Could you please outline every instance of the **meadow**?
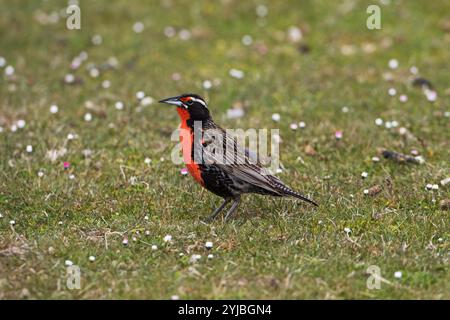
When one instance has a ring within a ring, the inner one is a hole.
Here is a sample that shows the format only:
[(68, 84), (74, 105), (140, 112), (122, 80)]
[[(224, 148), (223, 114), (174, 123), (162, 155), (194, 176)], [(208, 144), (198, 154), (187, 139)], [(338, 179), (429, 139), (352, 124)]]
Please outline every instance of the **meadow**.
[[(69, 30), (66, 25), (66, 1), (0, 1), (0, 299), (450, 299), (449, 246), (449, 215), (450, 139), (450, 1), (355, 1), (265, 1), (259, 0), (181, 1), (80, 1), (81, 29)], [(246, 195), (234, 219), (227, 223), (220, 218), (209, 225), (201, 222), (222, 201), (182, 173), (184, 165), (171, 163), (171, 153), (176, 143), (170, 137), (179, 124), (178, 114), (170, 106), (158, 104), (157, 100), (191, 91), (205, 97), (215, 121), (225, 128), (263, 128), (280, 130), (280, 154), (284, 169), (278, 176), (294, 189), (309, 195), (321, 205), (317, 208), (291, 199), (276, 199), (253, 195)], [(381, 8), (381, 29), (368, 30), (366, 8), (373, 3)], [(67, 288), (68, 266), (80, 268), (80, 289)], [(379, 288), (367, 286), (369, 266), (379, 268)], [(384, 157), (381, 149), (411, 156), (413, 163)]]

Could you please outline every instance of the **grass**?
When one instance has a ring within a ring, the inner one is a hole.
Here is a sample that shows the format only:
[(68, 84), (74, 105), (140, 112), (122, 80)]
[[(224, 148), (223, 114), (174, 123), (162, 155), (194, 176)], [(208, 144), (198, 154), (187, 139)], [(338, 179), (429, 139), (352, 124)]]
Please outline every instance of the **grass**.
[[(450, 142), (449, 107), (449, 1), (394, 1), (382, 6), (382, 30), (366, 29), (366, 7), (374, 1), (348, 1), (343, 5), (326, 1), (283, 2), (235, 1), (132, 1), (81, 1), (81, 30), (68, 31), (63, 18), (53, 24), (43, 24), (35, 17), (64, 9), (61, 1), (0, 1), (0, 55), (16, 68), (13, 78), (0, 72), (0, 174), (0, 298), (77, 299), (168, 299), (175, 294), (184, 299), (218, 299), (223, 298), (280, 299), (450, 299), (448, 260), (449, 212), (439, 208), (439, 201), (449, 197), (448, 184), (435, 191), (424, 190), (427, 183), (437, 184), (449, 175)], [(207, 226), (200, 222), (221, 200), (179, 173), (182, 166), (169, 161), (174, 144), (169, 138), (179, 121), (175, 111), (164, 105), (140, 106), (134, 94), (141, 89), (156, 100), (189, 91), (205, 95), (216, 122), (227, 128), (279, 128), (282, 139), (281, 159), (286, 169), (279, 177), (289, 185), (311, 196), (321, 204), (318, 210), (293, 200), (246, 196), (235, 219), (227, 225), (219, 220)], [(380, 147), (408, 154), (415, 148), (427, 159), (423, 165), (402, 165), (383, 159), (377, 163), (370, 161)], [(433, 84), (438, 94), (437, 102), (429, 103), (420, 89), (411, 86), (410, 67), (414, 65)], [(65, 260), (70, 260), (81, 268), (81, 290), (67, 290)], [(378, 265), (385, 280), (379, 290), (368, 290), (366, 269), (371, 265)], [(376, 118), (397, 121), (416, 137), (411, 139), (373, 123)], [(294, 25), (304, 30), (301, 42), (311, 50), (303, 53), (285, 37), (288, 29)], [(97, 78), (90, 77), (86, 68), (90, 64), (101, 65), (114, 55), (120, 63), (116, 69), (102, 70)], [(185, 41), (164, 36), (165, 26), (190, 30), (191, 38)], [(225, 111), (238, 102), (245, 107), (245, 117), (228, 120)], [(89, 58), (78, 70), (70, 71), (70, 61), (82, 51), (87, 51)], [(45, 156), (49, 150), (66, 148), (66, 154), (53, 162)], [(256, 18), (255, 7), (265, 2), (269, 10), (266, 18)], [(364, 196), (363, 190), (378, 184), (384, 188), (377, 196)], [(68, 86), (61, 80), (71, 71), (82, 83)], [(240, 80), (228, 76), (231, 68), (243, 70), (246, 76)], [(202, 88), (203, 80), (219, 79), (221, 83), (208, 90)], [(291, 122), (305, 121), (306, 129), (293, 131), (288, 128)], [(146, 27), (140, 35), (131, 30), (135, 21), (142, 21)], [(13, 132), (9, 128), (20, 119), (26, 120), (26, 127)], [(240, 40), (246, 33), (253, 37), (253, 44), (245, 47)], [(387, 62), (395, 57), (399, 62), (399, 69), (389, 70)], [(90, 37), (100, 33), (103, 43), (94, 47)], [(198, 264), (188, 262), (193, 254), (203, 255)], [(125, 102), (122, 112), (113, 107), (118, 99)], [(282, 114), (278, 124), (270, 119), (273, 112)], [(60, 106), (57, 115), (48, 112), (51, 104)], [(315, 156), (304, 153), (307, 144), (316, 150)], [(344, 132), (340, 142), (333, 138), (336, 129)], [(386, 93), (391, 86), (397, 89), (397, 96), (391, 97)], [(400, 93), (409, 96), (406, 104), (398, 101)], [(89, 123), (82, 119), (87, 111), (94, 116)], [(174, 237), (170, 245), (163, 242), (165, 234)], [(203, 245), (208, 240), (215, 245), (209, 252)], [(101, 87), (104, 80), (112, 82), (108, 90)], [(181, 81), (172, 80), (172, 73), (180, 73)], [(33, 145), (33, 153), (26, 153), (26, 145)], [(70, 162), (70, 169), (63, 170), (63, 161)], [(351, 55), (342, 54), (342, 48), (350, 48)], [(66, 138), (69, 133), (78, 135), (73, 141)], [(401, 279), (393, 277), (396, 271), (402, 271)], [(360, 179), (363, 171), (368, 172), (368, 179)]]

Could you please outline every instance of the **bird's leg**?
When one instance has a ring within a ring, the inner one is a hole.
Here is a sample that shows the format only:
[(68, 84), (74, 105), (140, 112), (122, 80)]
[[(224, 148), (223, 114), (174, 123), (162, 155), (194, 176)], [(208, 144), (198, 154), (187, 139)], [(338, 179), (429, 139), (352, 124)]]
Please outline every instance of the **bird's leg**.
[(223, 209), (231, 200), (232, 199), (226, 198), (224, 202), (216, 209), (214, 211), (211, 215), (206, 218), (205, 222), (209, 222), (208, 223), (212, 221)]
[(225, 217), (225, 222), (227, 222), (232, 216), (235, 212), (240, 202), (240, 198), (238, 197), (239, 198), (235, 198), (233, 203), (231, 207), (227, 213)]

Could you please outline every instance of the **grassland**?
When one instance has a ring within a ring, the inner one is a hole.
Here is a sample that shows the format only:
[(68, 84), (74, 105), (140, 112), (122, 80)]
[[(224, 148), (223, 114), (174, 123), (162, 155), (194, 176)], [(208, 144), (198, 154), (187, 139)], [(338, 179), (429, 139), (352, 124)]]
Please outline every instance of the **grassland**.
[[(51, 13), (64, 10), (65, 1), (0, 1), (0, 54), (14, 69), (14, 75), (5, 75), (6, 66), (0, 68), (0, 232), (0, 298), (77, 299), (171, 299), (216, 298), (315, 299), (450, 299), (450, 276), (448, 268), (449, 212), (440, 208), (440, 201), (449, 197), (449, 185), (443, 186), (438, 182), (450, 176), (449, 67), (450, 56), (449, 1), (392, 1), (381, 6), (382, 30), (366, 29), (368, 1), (262, 1), (81, 1), (81, 30), (67, 30), (65, 18), (53, 19)], [(142, 107), (135, 94), (140, 90), (155, 100), (190, 91), (206, 96), (215, 120), (225, 128), (279, 128), (282, 140), (280, 151), (285, 170), (278, 176), (289, 185), (313, 197), (321, 206), (315, 209), (296, 201), (247, 196), (233, 222), (200, 223), (221, 200), (198, 186), (169, 160), (174, 143), (169, 137), (180, 121), (174, 109), (154, 103)], [(379, 147), (408, 154), (414, 149), (426, 159), (424, 165), (400, 164), (384, 159), (373, 163)], [(433, 102), (428, 101), (421, 89), (411, 85), (411, 66), (432, 83), (439, 97)], [(66, 286), (66, 259), (81, 268), (81, 290), (69, 290)], [(366, 288), (368, 266), (379, 266), (384, 281), (379, 290)], [(226, 111), (234, 105), (245, 109), (244, 118), (229, 119)], [(71, 70), (70, 63), (83, 51), (89, 56), (77, 70)], [(303, 37), (297, 42), (289, 38), (289, 27), (300, 27)], [(398, 122), (396, 129), (375, 125), (376, 118)], [(379, 184), (383, 191), (371, 197), (363, 191)], [(229, 76), (232, 67), (245, 73), (241, 80)], [(268, 14), (259, 18), (255, 8), (265, 3)], [(305, 129), (290, 130), (290, 123), (304, 121)], [(145, 26), (140, 34), (132, 30), (138, 20)], [(251, 35), (253, 42), (247, 46), (242, 43), (243, 35)], [(69, 72), (76, 80), (70, 85), (63, 80)], [(397, 59), (399, 68), (389, 69), (389, 60)], [(427, 191), (426, 184), (439, 184), (439, 190)], [(282, 115), (279, 123), (271, 120), (273, 112)], [(202, 256), (196, 264), (190, 261), (194, 253)], [(115, 108), (116, 101), (124, 101), (123, 111)], [(203, 81), (211, 80), (213, 87), (205, 90)], [(92, 67), (99, 69), (99, 76), (92, 78)], [(409, 98), (404, 104), (398, 100), (402, 93)], [(52, 104), (59, 106), (57, 114), (49, 111)], [(206, 241), (214, 242), (211, 251), (204, 247)], [(387, 93), (391, 87), (398, 92), (393, 98)], [(335, 140), (335, 131), (342, 131), (342, 139)], [(166, 235), (173, 236), (170, 244), (163, 241)], [(86, 112), (92, 115), (91, 121), (85, 121)], [(403, 126), (409, 134), (398, 133)]]

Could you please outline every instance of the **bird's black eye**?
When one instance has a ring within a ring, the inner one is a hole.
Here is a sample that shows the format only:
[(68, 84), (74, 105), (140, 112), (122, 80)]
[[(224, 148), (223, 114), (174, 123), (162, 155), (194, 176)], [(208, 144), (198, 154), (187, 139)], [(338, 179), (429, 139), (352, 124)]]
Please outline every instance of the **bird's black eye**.
[(193, 105), (193, 100), (188, 100), (187, 103), (189, 105)]

